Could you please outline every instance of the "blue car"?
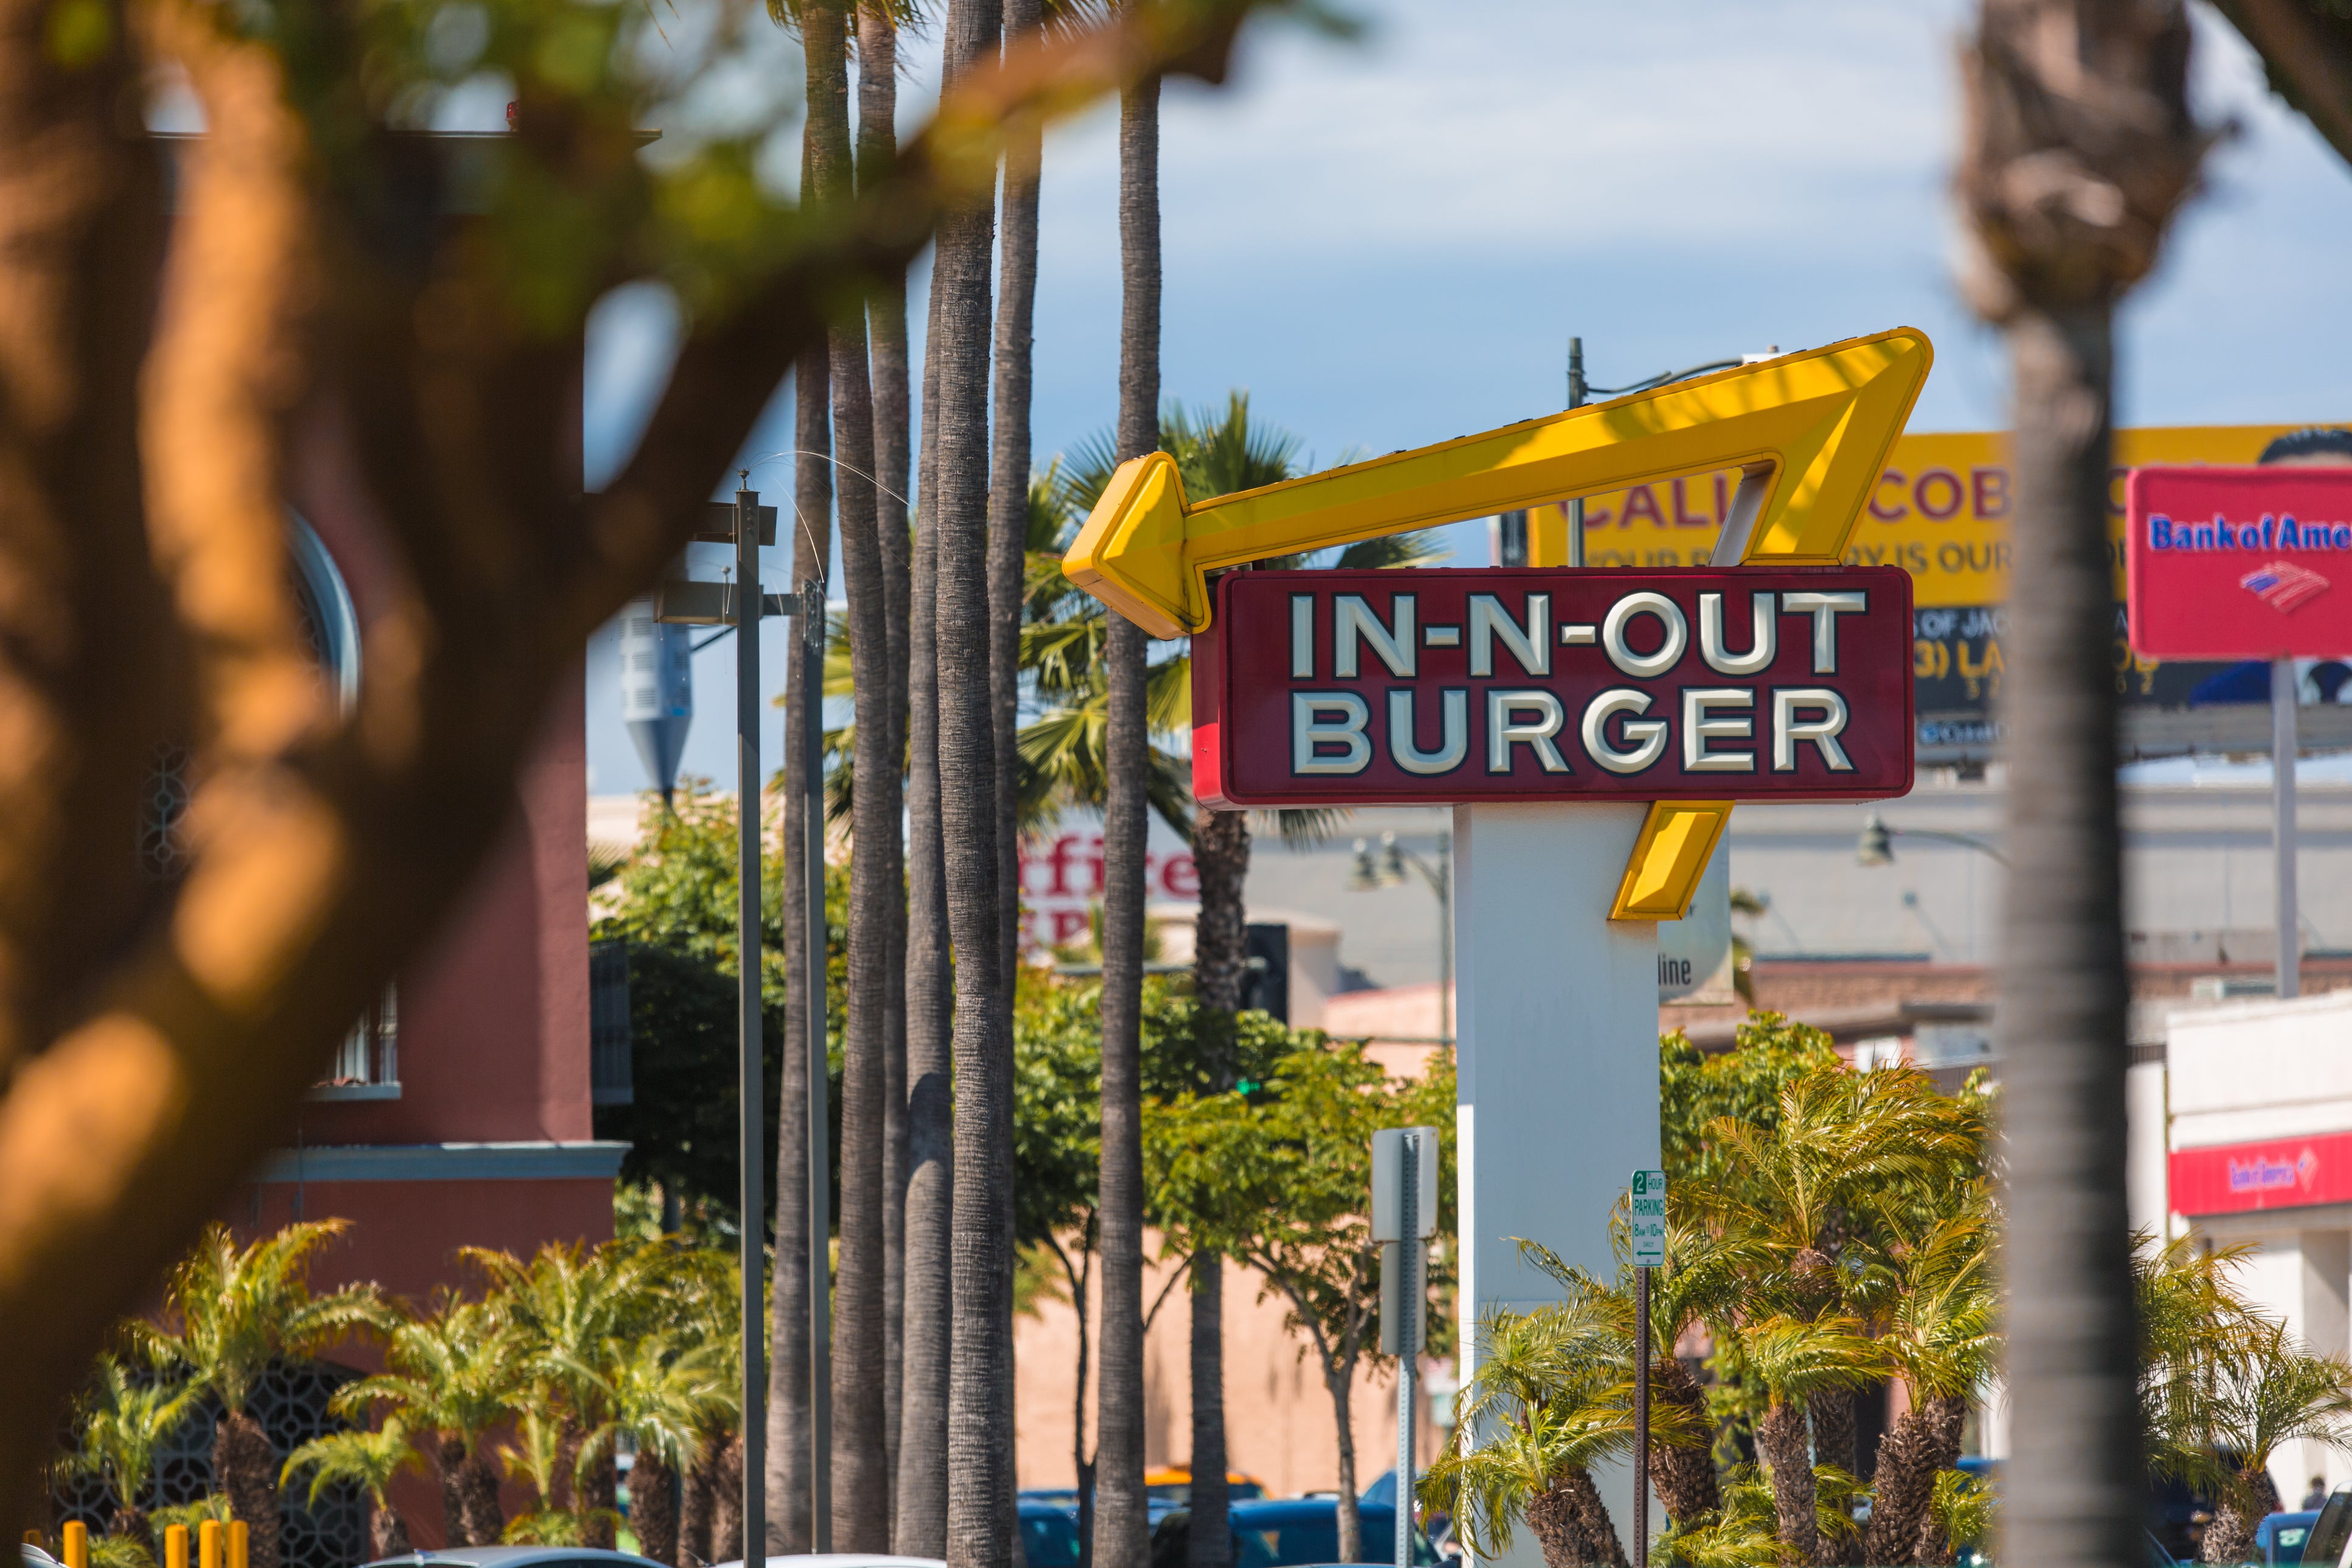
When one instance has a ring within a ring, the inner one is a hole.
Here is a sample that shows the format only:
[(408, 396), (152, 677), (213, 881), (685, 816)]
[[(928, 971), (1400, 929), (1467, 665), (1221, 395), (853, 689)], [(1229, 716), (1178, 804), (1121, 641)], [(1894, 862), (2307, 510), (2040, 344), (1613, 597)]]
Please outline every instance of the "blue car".
[[(1326, 1497), (1236, 1501), (1229, 1510), (1234, 1568), (1289, 1568), (1339, 1563), (1337, 1499)], [(1395, 1520), (1393, 1507), (1359, 1504), (1361, 1540), (1357, 1562), (1392, 1563)], [(1162, 1519), (1151, 1536), (1152, 1568), (1183, 1568), (1187, 1561), (1190, 1511), (1179, 1510)], [(1425, 1538), (1415, 1531), (1412, 1563), (1433, 1568), (1439, 1558)]]
[(2276, 1568), (2301, 1563), (2313, 1527), (2320, 1516), (2317, 1510), (2271, 1513), (2263, 1520), (2255, 1531), (2255, 1561)]
[(1081, 1558), (1081, 1541), (1078, 1529), (1076, 1492), (1055, 1494), (1069, 1500), (1066, 1504), (1033, 1494), (1023, 1494), (1018, 1500), (1018, 1521), (1026, 1568), (1076, 1568)]

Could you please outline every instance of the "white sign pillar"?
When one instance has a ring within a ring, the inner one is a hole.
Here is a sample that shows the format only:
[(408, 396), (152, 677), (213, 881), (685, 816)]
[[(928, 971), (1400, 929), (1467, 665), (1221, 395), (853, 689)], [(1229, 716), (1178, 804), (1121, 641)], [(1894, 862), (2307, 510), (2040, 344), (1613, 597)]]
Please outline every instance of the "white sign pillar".
[[(1513, 1237), (1538, 1240), (1605, 1280), (1615, 1277), (1607, 1222), (1630, 1172), (1659, 1167), (1656, 938), (1654, 923), (1610, 921), (1606, 915), (1645, 814), (1642, 804), (1497, 804), (1454, 807), (1454, 914), (1457, 957), (1459, 1322), (1465, 1380), (1475, 1370), (1476, 1320), (1493, 1307), (1525, 1309), (1560, 1299), (1557, 1285), (1538, 1270), (1521, 1265)], [(1594, 1475), (1622, 1540), (1632, 1526), (1631, 1469), (1617, 1465)], [(1515, 1565), (1541, 1563), (1538, 1544), (1522, 1530), (1508, 1560)]]

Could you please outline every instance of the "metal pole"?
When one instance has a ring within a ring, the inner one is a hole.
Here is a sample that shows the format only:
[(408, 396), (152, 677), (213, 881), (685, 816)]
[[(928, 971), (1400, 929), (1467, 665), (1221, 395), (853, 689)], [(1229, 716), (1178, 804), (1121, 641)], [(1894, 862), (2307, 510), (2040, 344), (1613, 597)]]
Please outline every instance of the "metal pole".
[(1650, 1485), (1648, 1447), (1650, 1422), (1649, 1376), (1650, 1354), (1650, 1268), (1638, 1266), (1635, 1270), (1635, 1327), (1634, 1397), (1636, 1433), (1633, 1511), (1633, 1568), (1646, 1568), (1649, 1540), (1648, 1510)]
[(757, 492), (739, 488), (735, 500), (738, 765), (739, 769), (739, 1133), (743, 1474), (741, 1502), (746, 1561), (765, 1557), (764, 1363), (764, 1099), (761, 994), (761, 820), (760, 623), (763, 605), (759, 579), (760, 522)]
[(1420, 1320), (1424, 1306), (1415, 1287), (1420, 1282), (1418, 1200), (1420, 1152), (1417, 1137), (1404, 1139), (1405, 1157), (1399, 1162), (1401, 1238), (1396, 1254), (1402, 1279), (1396, 1294), (1399, 1300), (1396, 1491), (1394, 1509), (1394, 1568), (1412, 1568), (1412, 1488), (1415, 1462), (1415, 1395), (1418, 1348), (1422, 1340)]
[(2275, 992), (2283, 999), (2299, 996), (2299, 920), (2297, 889), (2295, 790), (2297, 765), (2297, 683), (2295, 660), (2292, 657), (2273, 659), (2271, 669), (2277, 949)]
[(1438, 871), (1435, 889), (1440, 924), (1440, 1037), (1452, 1043), (1454, 1034), (1453, 1018), (1454, 978), (1454, 934), (1451, 903), (1452, 858), (1450, 832), (1442, 831), (1438, 837)]
[[(1568, 501), (1567, 511), (1566, 566), (1581, 569), (1585, 563), (1584, 529), (1585, 503), (1581, 497)], [(1584, 405), (1588, 394), (1580, 336), (1570, 339), (1568, 377), (1568, 407), (1574, 408)]]
[(829, 1085), (823, 763), (823, 677), (827, 627), (824, 583), (819, 578), (802, 584), (799, 623), (803, 667), (803, 786), (804, 793), (803, 893), (806, 928), (801, 993), (807, 1020), (810, 1276), (812, 1552), (831, 1552), (830, 1225)]

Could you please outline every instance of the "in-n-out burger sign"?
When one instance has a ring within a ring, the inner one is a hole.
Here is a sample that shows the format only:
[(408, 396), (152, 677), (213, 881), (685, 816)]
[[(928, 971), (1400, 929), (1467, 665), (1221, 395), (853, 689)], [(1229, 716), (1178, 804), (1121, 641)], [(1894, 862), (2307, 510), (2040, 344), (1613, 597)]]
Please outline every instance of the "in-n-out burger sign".
[(1214, 621), (1193, 643), (1194, 791), (1206, 804), (1242, 806), (1571, 799), (1875, 798), (1906, 792), (1912, 778), (1909, 577), (1895, 568), (1633, 571), (1243, 572), (1219, 579)]
[[(1610, 799), (1648, 802), (1608, 916), (1623, 921), (1682, 919), (1738, 797), (1867, 798), (1901, 793), (1910, 785), (1909, 591), (1901, 573), (1838, 566), (1927, 372), (1933, 351), (1923, 333), (1900, 328), (1247, 491), (1192, 501), (1171, 458), (1151, 453), (1119, 466), (1063, 560), (1066, 577), (1156, 637), (1194, 637), (1195, 788), (1213, 805)], [(1244, 570), (1249, 563), (1447, 521), (1736, 468), (1707, 569), (1694, 571), (1281, 574)]]

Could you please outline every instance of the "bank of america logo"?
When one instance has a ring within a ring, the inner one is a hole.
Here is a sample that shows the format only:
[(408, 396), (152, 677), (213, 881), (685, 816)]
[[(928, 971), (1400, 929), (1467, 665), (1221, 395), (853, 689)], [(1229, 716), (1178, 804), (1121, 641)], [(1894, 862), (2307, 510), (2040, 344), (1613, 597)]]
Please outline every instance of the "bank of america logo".
[(2289, 613), (2328, 589), (2330, 581), (2320, 574), (2288, 562), (2273, 561), (2241, 578), (2241, 586), (2251, 592), (2272, 607), (2283, 613)]

